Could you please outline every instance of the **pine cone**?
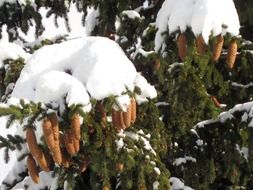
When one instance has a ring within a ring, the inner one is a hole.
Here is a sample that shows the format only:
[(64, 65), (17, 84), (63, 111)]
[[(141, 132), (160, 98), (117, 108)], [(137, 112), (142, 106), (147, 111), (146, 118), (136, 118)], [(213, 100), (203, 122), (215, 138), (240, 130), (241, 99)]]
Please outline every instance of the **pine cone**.
[(136, 106), (137, 108), (136, 102), (134, 98), (132, 98), (131, 101), (131, 123), (134, 123), (136, 120)]
[(47, 157), (45, 153), (40, 149), (41, 153), (39, 154), (42, 156), (36, 157), (34, 158), (36, 159), (39, 166), (43, 171), (48, 172), (50, 171), (50, 161), (49, 157)]
[(60, 140), (59, 136), (60, 136), (59, 130), (59, 126), (58, 119), (56, 115), (57, 114), (52, 114), (48, 116), (49, 121), (50, 120), (52, 127), (52, 131), (54, 139), (54, 145), (51, 150), (52, 156), (54, 160), (55, 163), (60, 164), (61, 164), (62, 160), (62, 155), (60, 147)]
[(71, 134), (71, 130), (68, 130), (64, 135), (64, 142), (66, 149), (70, 156), (72, 156), (76, 154), (76, 152), (74, 142), (74, 136)]
[(26, 137), (28, 146), (31, 153), (33, 157), (38, 158), (36, 157), (41, 157), (41, 152), (42, 152), (37, 143), (36, 136), (33, 129), (31, 128), (27, 128), (26, 133)]
[(154, 70), (157, 70), (155, 71), (159, 70), (161, 64), (160, 63), (160, 59), (155, 59), (154, 68)]
[(32, 179), (34, 183), (38, 184), (40, 180), (39, 176), (38, 171), (35, 160), (34, 159), (30, 153), (27, 158), (27, 166), (29, 174)]
[(177, 40), (177, 44), (179, 56), (182, 61), (184, 61), (186, 56), (187, 56), (187, 42), (186, 38), (185, 33), (181, 33), (178, 37)]
[(206, 52), (207, 48), (204, 40), (202, 36), (201, 35), (197, 37), (196, 40), (196, 44), (198, 52), (200, 55), (204, 55)]
[(116, 163), (116, 170), (119, 172), (123, 171), (124, 167), (124, 164), (119, 162), (120, 163)]
[(62, 155), (62, 164), (65, 168), (69, 168), (71, 163), (70, 160), (70, 159), (67, 155), (63, 154)]
[(54, 136), (52, 128), (52, 124), (50, 120), (47, 118), (45, 118), (42, 125), (44, 138), (46, 143), (47, 144), (49, 149), (51, 150), (53, 149), (55, 145)]
[(227, 66), (229, 69), (233, 69), (235, 63), (237, 51), (237, 43), (236, 39), (232, 39), (229, 45), (227, 56)]
[(100, 100), (97, 104), (97, 109), (101, 114), (101, 118), (102, 116), (101, 120), (101, 124), (103, 128), (105, 128), (107, 119), (106, 112), (104, 107), (102, 103), (101, 102)]
[(224, 43), (224, 39), (222, 35), (218, 35), (216, 38), (216, 41), (214, 45), (213, 51), (213, 55), (212, 57), (214, 62), (217, 62), (220, 57), (222, 50), (223, 45)]
[(80, 140), (81, 138), (81, 123), (80, 116), (78, 114), (74, 114), (71, 119), (71, 127), (72, 133), (76, 139)]
[(79, 140), (75, 138), (73, 138), (74, 147), (75, 149), (75, 153), (78, 153), (80, 149), (80, 140)]
[(59, 135), (59, 129), (58, 122), (57, 118), (55, 114), (53, 114), (44, 119), (42, 127), (43, 129), (44, 138), (52, 155), (54, 162), (58, 164), (61, 164), (62, 160), (61, 149), (60, 150)]
[(132, 107), (130, 102), (130, 105), (128, 107), (126, 112), (123, 112), (123, 117), (124, 123), (127, 128), (130, 127), (131, 123), (131, 117), (132, 113), (131, 115)]
[(122, 129), (124, 130), (126, 127), (124, 121), (123, 112), (121, 111), (117, 111), (113, 109), (112, 110), (112, 120), (113, 126), (117, 129), (115, 130), (120, 131)]
[(211, 98), (214, 103), (216, 107), (221, 108), (220, 102), (219, 102), (215, 96), (211, 96)]

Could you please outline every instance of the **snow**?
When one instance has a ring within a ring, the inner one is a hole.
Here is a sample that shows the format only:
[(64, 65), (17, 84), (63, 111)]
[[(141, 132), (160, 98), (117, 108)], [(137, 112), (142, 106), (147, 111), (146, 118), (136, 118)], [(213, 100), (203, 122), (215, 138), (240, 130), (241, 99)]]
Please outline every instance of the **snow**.
[[(63, 72), (67, 70), (71, 72), (72, 76), (84, 84), (86, 89), (92, 98), (100, 100), (109, 96), (114, 95), (119, 96), (128, 89), (132, 90), (134, 85), (138, 86), (142, 92), (138, 99), (147, 100), (146, 98), (153, 98), (157, 96), (155, 88), (148, 83), (145, 78), (136, 72), (135, 68), (129, 59), (125, 55), (117, 43), (111, 40), (101, 37), (85, 37), (71, 40), (57, 44), (45, 46), (34, 53), (28, 61), (21, 73), (20, 77), (13, 91), (12, 96), (18, 98), (25, 98), (29, 100), (35, 101), (36, 86), (37, 82), (43, 74), (53, 70)], [(58, 76), (59, 72), (55, 77), (64, 78), (64, 76)], [(48, 81), (48, 85), (52, 84)]]
[[(223, 123), (234, 118), (233, 114), (237, 112), (245, 112), (242, 116), (241, 120), (244, 121), (245, 121), (246, 117), (248, 119), (252, 119), (250, 123), (249, 121), (248, 127), (253, 127), (253, 102), (245, 102), (247, 103), (239, 104), (235, 105), (234, 107), (227, 111), (220, 113), (217, 119), (211, 119), (199, 122), (198, 124), (193, 127), (202, 128), (206, 126), (204, 125), (208, 125), (210, 124), (219, 122)], [(244, 114), (247, 113), (247, 115)]]
[(137, 11), (131, 10), (124, 10), (123, 12), (122, 10), (122, 15), (126, 16), (130, 19), (134, 19), (133, 20), (137, 18), (137, 19), (142, 17), (140, 15)]
[[(35, 95), (34, 100), (37, 102), (49, 103), (53, 101), (59, 101), (59, 97), (65, 98), (64, 97), (67, 93), (66, 100), (66, 101), (69, 107), (72, 105), (76, 105), (78, 104), (85, 105), (85, 111), (88, 112), (91, 110), (90, 98), (85, 88), (82, 83), (75, 78), (68, 74), (63, 72), (57, 71), (48, 71), (50, 72), (44, 74), (39, 77), (35, 86), (36, 92), (35, 90)], [(53, 83), (51, 82), (54, 81)]]
[(24, 58), (26, 61), (30, 56), (30, 54), (26, 53), (22, 47), (16, 44), (7, 42), (4, 39), (0, 41), (0, 68), (4, 66), (4, 60), (9, 59), (18, 59), (20, 57)]
[(175, 177), (171, 177), (170, 180), (172, 190), (193, 190), (193, 189), (189, 187), (184, 185), (184, 184), (180, 179)]
[(159, 182), (157, 181), (156, 180), (153, 184), (153, 190), (158, 190), (159, 188)]
[(99, 10), (95, 9), (92, 7), (86, 11), (88, 12), (86, 17), (85, 20), (85, 27), (86, 35), (88, 36), (92, 34), (90, 33), (94, 30), (95, 26), (99, 24), (99, 19), (98, 21), (99, 15), (100, 15)]
[[(24, 190), (22, 189), (30, 190), (41, 189), (45, 189), (46, 187), (50, 187), (55, 178), (52, 177), (52, 173), (54, 172), (44, 172), (44, 171), (39, 173), (40, 181), (40, 183), (36, 184), (33, 181), (30, 176), (25, 177), (24, 180), (23, 180), (15, 185), (12, 189), (15, 190), (19, 189)], [(50, 190), (52, 190), (54, 189), (54, 185), (52, 189), (51, 187)]]
[(188, 156), (183, 157), (185, 158), (179, 158), (175, 159), (175, 162), (174, 160), (173, 165), (178, 166), (182, 164), (185, 164), (189, 161), (194, 162), (195, 164), (196, 160), (196, 159), (192, 157)]
[(157, 175), (160, 175), (161, 173), (160, 169), (158, 167), (154, 167), (154, 169)]
[[(16, 160), (15, 157), (15, 152), (11, 151), (9, 153), (10, 159), (8, 163), (6, 164), (4, 161), (4, 149), (0, 149), (0, 166), (1, 170), (0, 175), (0, 184), (1, 184), (3, 180), (6, 175), (14, 165)], [(1, 136), (6, 137), (7, 137), (8, 134), (14, 134), (16, 130), (16, 126), (12, 125), (11, 127), (7, 129), (5, 128), (7, 121), (7, 117), (1, 117), (0, 120), (0, 126), (2, 130), (1, 131)]]
[(198, 146), (202, 146), (204, 144), (203, 140), (199, 139), (196, 141), (196, 143)]
[[(238, 15), (234, 4), (232, 0), (226, 0), (222, 1), (216, 0), (165, 0), (161, 8), (158, 13), (156, 21), (156, 26), (158, 29), (155, 39), (155, 51), (157, 52), (165, 47), (164, 40), (165, 36), (164, 35), (165, 32), (169, 31), (169, 35), (179, 30), (182, 34), (188, 28), (190, 28), (196, 37), (202, 35), (205, 42), (208, 43), (209, 38), (210, 34), (215, 36), (219, 34), (225, 35), (227, 32), (233, 36), (237, 36), (239, 33), (240, 25)], [(226, 7), (226, 9), (223, 8)]]

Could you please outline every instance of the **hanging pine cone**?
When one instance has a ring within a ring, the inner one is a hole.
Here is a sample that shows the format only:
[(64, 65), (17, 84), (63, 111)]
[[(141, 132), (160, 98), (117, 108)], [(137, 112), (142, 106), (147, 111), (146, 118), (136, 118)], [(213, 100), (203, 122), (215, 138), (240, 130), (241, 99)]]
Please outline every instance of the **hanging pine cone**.
[(177, 40), (177, 44), (179, 56), (182, 61), (184, 61), (186, 56), (187, 56), (187, 42), (186, 38), (185, 33), (181, 33), (178, 37)]
[(213, 54), (212, 58), (214, 62), (217, 62), (220, 57), (222, 50), (222, 49), (224, 42), (224, 38), (221, 34), (217, 36), (216, 35), (216, 39), (213, 50)]
[(219, 102), (215, 96), (211, 96), (211, 98), (214, 103), (216, 107), (221, 108), (220, 102)]
[(131, 101), (129, 105), (127, 108), (126, 112), (123, 112), (123, 117), (124, 123), (127, 128), (130, 127), (131, 123), (131, 114), (132, 116), (131, 112), (132, 110)]
[(29, 149), (32, 155), (35, 157), (41, 156), (40, 153), (41, 155), (41, 151), (37, 143), (36, 136), (33, 129), (31, 128), (27, 128), (26, 133), (26, 138)]
[(119, 162), (115, 164), (117, 165), (115, 166), (117, 171), (119, 172), (123, 171), (124, 167), (124, 164)]
[(39, 166), (43, 171), (48, 172), (50, 171), (50, 157), (49, 157), (40, 149), (41, 152), (39, 157), (35, 157), (35, 159), (36, 159)]
[(202, 36), (203, 35), (201, 35), (197, 37), (196, 40), (196, 44), (198, 52), (200, 55), (204, 55), (206, 53), (207, 49), (206, 43), (205, 42)]
[(80, 140), (79, 140), (75, 138), (73, 138), (74, 147), (75, 149), (75, 153), (78, 153), (80, 149)]
[(238, 47), (237, 48), (237, 43), (236, 39), (232, 39), (229, 45), (227, 56), (227, 58), (226, 63), (227, 61), (227, 66), (229, 69), (233, 69), (235, 63), (237, 51)]
[(29, 174), (29, 175), (33, 181), (34, 183), (38, 184), (40, 180), (38, 171), (35, 160), (34, 159), (30, 153), (27, 157), (27, 166)]
[(154, 70), (157, 70), (155, 71), (159, 70), (161, 63), (160, 64), (160, 59), (155, 59), (154, 68)]
[(134, 98), (132, 98), (131, 101), (131, 123), (134, 123), (136, 120), (136, 106), (137, 108), (136, 102)]
[(112, 121), (113, 125), (116, 129), (118, 132), (122, 129), (124, 130), (126, 127), (124, 122), (123, 113), (122, 111), (117, 111), (113, 109), (112, 110)]
[(74, 137), (79, 140), (81, 139), (81, 119), (79, 115), (78, 114), (74, 114), (71, 119), (71, 131)]
[(70, 159), (66, 154), (62, 154), (62, 164), (65, 168), (69, 168), (71, 163)]
[(62, 160), (62, 156), (60, 147), (59, 138), (59, 129), (57, 117), (55, 114), (51, 114), (51, 115), (44, 119), (42, 127), (43, 129), (44, 138), (52, 155), (54, 162), (58, 164), (61, 164)]
[(101, 124), (103, 128), (105, 128), (107, 119), (106, 112), (104, 107), (101, 101), (98, 101), (97, 106), (96, 104), (96, 108), (101, 115)]
[(64, 142), (66, 149), (70, 156), (74, 156), (76, 153), (76, 151), (74, 141), (74, 137), (72, 133), (71, 134), (71, 130), (68, 130), (64, 135)]

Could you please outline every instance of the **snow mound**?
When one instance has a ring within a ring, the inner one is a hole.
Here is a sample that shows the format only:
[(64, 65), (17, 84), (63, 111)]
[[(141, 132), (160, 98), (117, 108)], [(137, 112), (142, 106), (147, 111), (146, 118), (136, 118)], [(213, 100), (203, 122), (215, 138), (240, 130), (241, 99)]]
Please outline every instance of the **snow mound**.
[(30, 54), (26, 53), (22, 47), (16, 44), (7, 42), (3, 40), (0, 43), (0, 68), (4, 66), (4, 60), (9, 59), (16, 59), (20, 57), (24, 58), (26, 61), (30, 56)]
[(169, 34), (177, 31), (184, 32), (188, 27), (192, 30), (195, 36), (202, 35), (206, 43), (207, 43), (210, 35), (214, 35), (230, 33), (233, 36), (237, 36), (239, 33), (240, 25), (238, 16), (233, 0), (225, 0), (221, 1), (217, 0), (165, 0), (161, 8), (158, 13), (156, 21), (156, 26), (158, 29), (155, 39), (155, 49), (157, 53), (160, 48), (164, 46), (163, 42), (164, 38), (163, 34), (169, 30)]
[(141, 89), (142, 95), (138, 96), (141, 101), (140, 102), (147, 101), (147, 98), (152, 98), (156, 97), (156, 92), (153, 86), (148, 83), (145, 78), (138, 73), (132, 63), (126, 56), (118, 44), (111, 40), (101, 37), (84, 37), (52, 45), (45, 46), (34, 53), (27, 62), (18, 80), (12, 93), (12, 97), (26, 99), (37, 102), (40, 101), (46, 103), (60, 99), (65, 95), (67, 95), (68, 103), (89, 105), (89, 98), (100, 100), (110, 96), (120, 96), (128, 90), (133, 91), (134, 87), (137, 86)]

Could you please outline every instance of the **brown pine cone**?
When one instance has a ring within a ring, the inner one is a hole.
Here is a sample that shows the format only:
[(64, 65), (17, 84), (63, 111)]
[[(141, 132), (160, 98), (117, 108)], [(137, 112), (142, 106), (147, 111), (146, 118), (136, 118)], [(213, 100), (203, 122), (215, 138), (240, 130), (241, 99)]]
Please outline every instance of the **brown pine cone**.
[(227, 58), (226, 63), (227, 61), (227, 66), (229, 69), (233, 69), (235, 63), (237, 52), (238, 46), (237, 48), (237, 43), (236, 39), (232, 39), (229, 45), (227, 56)]
[(54, 146), (50, 150), (55, 163), (60, 164), (61, 164), (62, 160), (62, 155), (60, 147), (60, 140), (59, 136), (60, 136), (59, 130), (59, 126), (58, 119), (55, 113), (54, 114), (50, 114), (48, 117), (48, 118), (51, 123), (52, 127), (52, 131), (54, 139)]
[(62, 155), (62, 164), (65, 168), (69, 168), (71, 163), (70, 159), (67, 155), (63, 154)]
[(128, 107), (126, 112), (123, 112), (123, 117), (124, 123), (127, 128), (130, 127), (131, 123), (131, 116), (132, 114), (131, 113), (132, 109), (131, 102)]
[(116, 163), (116, 167), (115, 165), (117, 171), (119, 172), (123, 171), (124, 167), (124, 164), (119, 162), (120, 163)]
[(160, 69), (160, 64), (161, 66), (160, 59), (155, 59), (154, 67), (154, 71), (155, 69), (156, 71)]
[(216, 107), (221, 108), (220, 102), (219, 102), (215, 96), (211, 96), (211, 98), (214, 103)]
[(81, 139), (81, 123), (80, 116), (78, 114), (74, 114), (71, 119), (71, 130), (74, 137), (79, 140)]
[(42, 125), (43, 133), (45, 141), (48, 146), (49, 149), (52, 150), (54, 148), (55, 144), (54, 136), (52, 128), (52, 124), (50, 120), (47, 118), (45, 118)]
[(68, 130), (64, 135), (64, 142), (66, 149), (70, 156), (72, 156), (76, 154), (76, 152), (74, 142), (74, 137), (71, 132), (71, 130)]
[(60, 150), (59, 135), (59, 129), (58, 122), (57, 118), (55, 114), (53, 114), (44, 119), (42, 127), (43, 129), (44, 138), (52, 155), (54, 162), (58, 164), (61, 164), (62, 160), (61, 149)]
[(197, 37), (196, 40), (196, 44), (198, 52), (200, 55), (204, 55), (206, 53), (207, 49), (207, 47), (204, 40), (202, 36), (201, 35)]
[(136, 102), (134, 98), (132, 98), (131, 101), (131, 123), (134, 123), (136, 120), (136, 106), (137, 108)]
[(50, 161), (49, 157), (47, 157), (45, 153), (40, 149), (41, 153), (39, 154), (42, 156), (36, 157), (34, 158), (36, 159), (39, 166), (43, 171), (48, 172), (50, 171)]
[(112, 110), (112, 119), (113, 125), (116, 129), (118, 132), (122, 129), (124, 130), (126, 127), (124, 121), (123, 112), (121, 111), (117, 111), (113, 109)]
[(222, 35), (218, 35), (216, 38), (216, 42), (215, 42), (213, 50), (213, 54), (212, 58), (214, 62), (217, 62), (219, 60), (222, 50), (223, 45), (224, 43), (224, 39)]
[(41, 156), (41, 152), (42, 152), (37, 143), (36, 136), (33, 129), (31, 128), (27, 128), (26, 133), (26, 138), (29, 149), (33, 157), (39, 157)]
[(181, 33), (178, 37), (177, 40), (177, 44), (179, 56), (182, 61), (184, 61), (186, 56), (187, 56), (187, 42), (186, 38), (185, 33)]
[(40, 180), (38, 171), (35, 160), (34, 159), (30, 153), (27, 158), (27, 166), (29, 174), (34, 183), (38, 184)]
[(107, 119), (106, 112), (104, 107), (102, 103), (101, 102), (100, 100), (97, 104), (97, 109), (101, 114), (101, 118), (102, 116), (101, 120), (101, 124), (103, 128), (105, 128)]
[(74, 147), (75, 149), (75, 153), (78, 153), (80, 149), (80, 140), (79, 140), (75, 138), (73, 138)]

